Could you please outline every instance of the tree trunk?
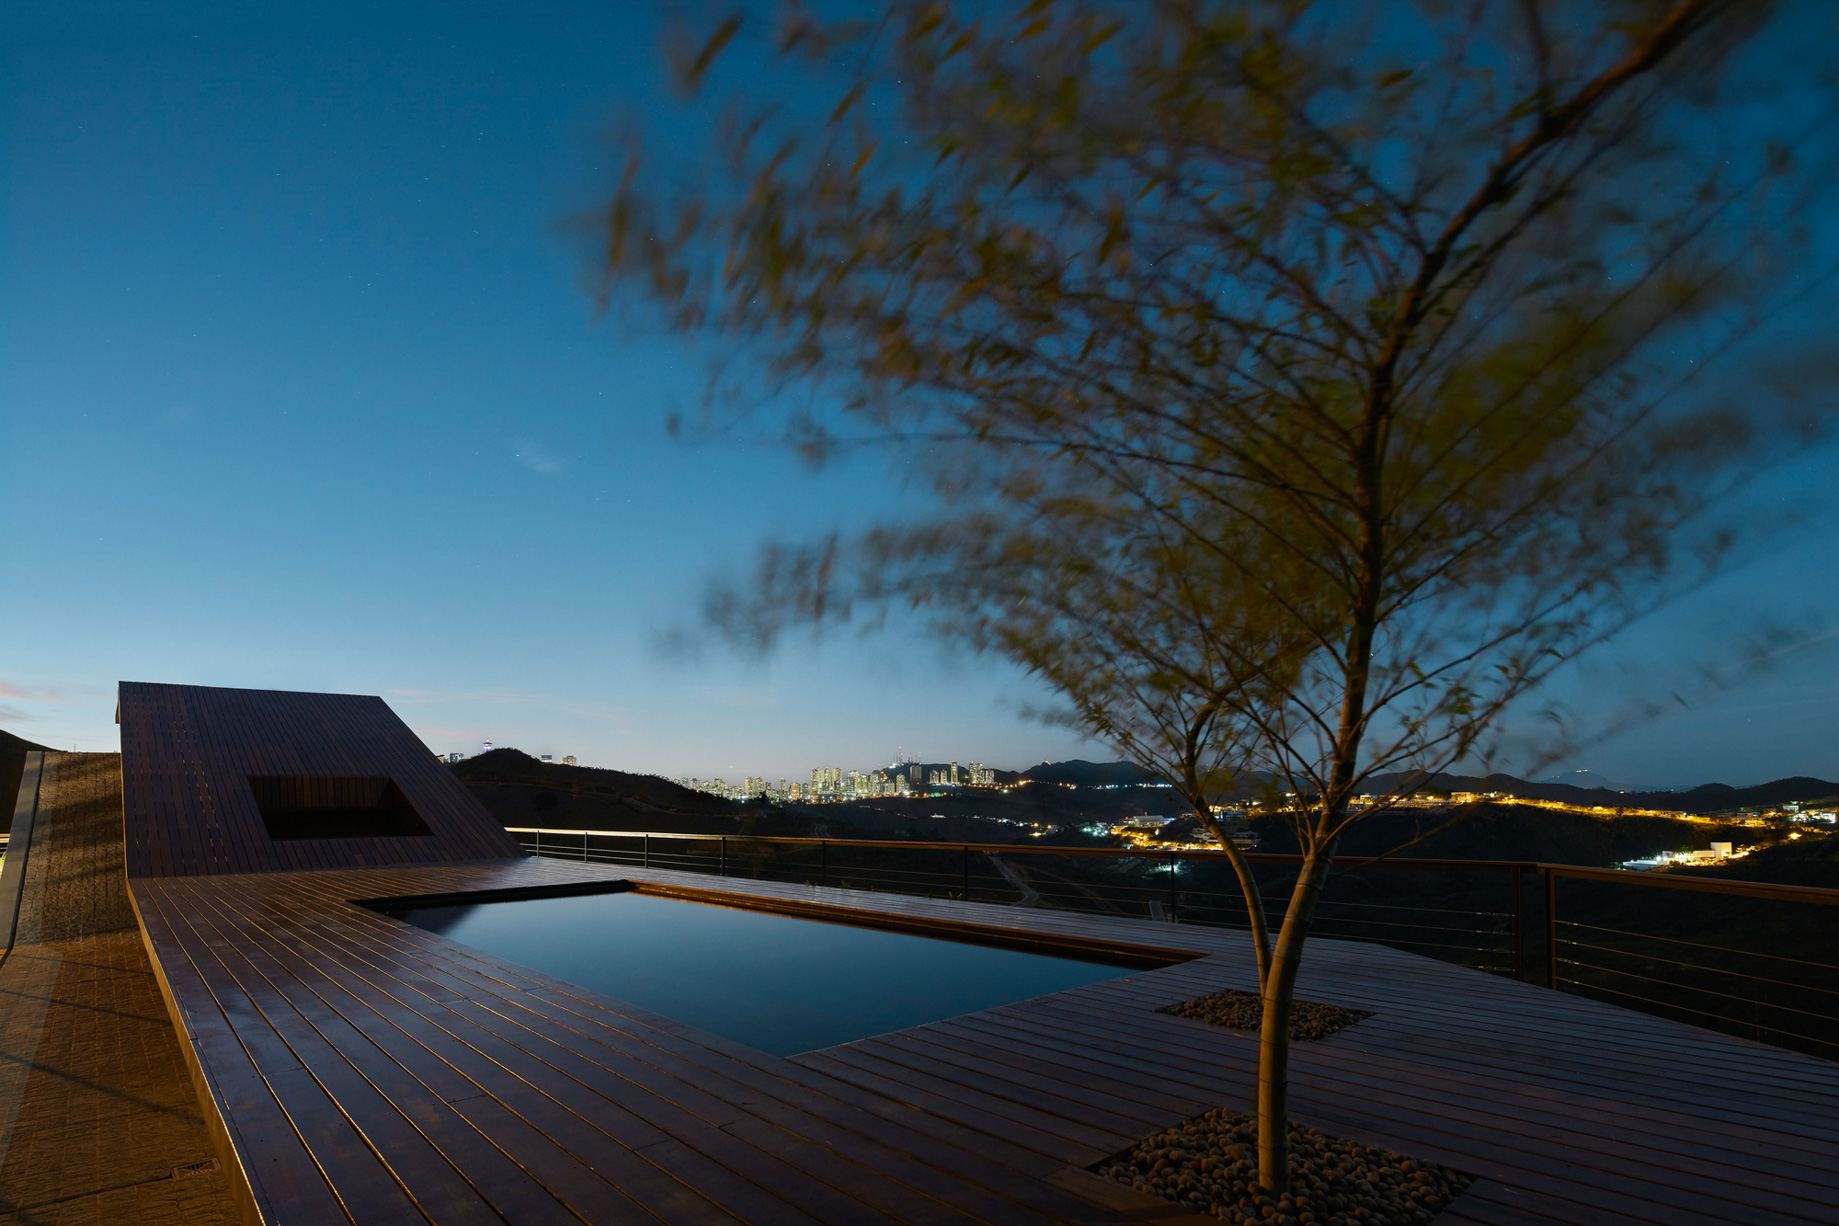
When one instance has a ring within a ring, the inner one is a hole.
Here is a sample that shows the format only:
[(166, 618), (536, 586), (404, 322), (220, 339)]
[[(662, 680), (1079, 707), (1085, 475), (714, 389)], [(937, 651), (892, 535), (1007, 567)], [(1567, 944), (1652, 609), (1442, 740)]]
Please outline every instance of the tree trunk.
[(1271, 960), (1271, 945), (1267, 915), (1262, 896), (1250, 865), (1241, 851), (1210, 817), (1202, 811), (1196, 811), (1202, 823), (1225, 851), (1239, 881), (1247, 908), (1257, 962), (1258, 980), (1261, 994), (1268, 979)]
[(1289, 1023), (1295, 984), (1313, 915), (1332, 861), (1332, 851), (1309, 853), (1304, 860), (1272, 956), (1272, 964), (1263, 984), (1258, 1087), (1258, 1131), (1260, 1182), (1269, 1195), (1280, 1195), (1289, 1190), (1288, 1135), (1288, 1103), (1290, 1050)]

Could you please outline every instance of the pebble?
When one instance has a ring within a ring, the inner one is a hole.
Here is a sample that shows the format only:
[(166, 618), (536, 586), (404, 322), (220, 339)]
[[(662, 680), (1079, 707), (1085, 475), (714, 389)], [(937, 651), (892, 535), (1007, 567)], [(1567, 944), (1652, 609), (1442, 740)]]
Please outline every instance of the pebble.
[[(1263, 1008), (1261, 996), (1254, 992), (1228, 990), (1199, 997), (1160, 1009), (1161, 1012), (1240, 1030), (1257, 1031), (1261, 1026)], [(1325, 1038), (1352, 1024), (1374, 1015), (1372, 1012), (1300, 1000), (1291, 1002), (1290, 1036), (1293, 1041), (1312, 1041)]]
[(1092, 1167), (1099, 1174), (1230, 1223), (1292, 1223), (1303, 1226), (1413, 1226), (1428, 1223), (1471, 1183), (1474, 1177), (1431, 1163), (1330, 1136), (1293, 1124), (1290, 1131), (1291, 1193), (1271, 1198), (1258, 1184), (1255, 1119), (1242, 1113), (1221, 1108), (1167, 1130)]

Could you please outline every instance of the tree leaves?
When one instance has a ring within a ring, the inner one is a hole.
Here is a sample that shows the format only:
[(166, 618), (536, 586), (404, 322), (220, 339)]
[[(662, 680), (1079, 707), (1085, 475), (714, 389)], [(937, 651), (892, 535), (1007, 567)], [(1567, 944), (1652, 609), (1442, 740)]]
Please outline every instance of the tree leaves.
[[(1741, 209), (1759, 184), (1805, 170), (1765, 141), (1672, 143), (1668, 131), (1721, 131), (1657, 66), (1723, 30), (1708, 0), (1606, 8), (1583, 0), (1542, 5), (1531, 32), (1520, 5), (1390, 6), (1173, 0), (1127, 5), (1040, 0), (983, 29), (946, 3), (893, 3), (903, 34), (886, 48), (864, 26), (800, 28), (799, 52), (850, 83), (821, 132), (752, 97), (723, 182), (676, 200), (631, 179), (607, 214), (606, 275), (635, 281), (731, 351), (757, 355), (775, 383), (839, 405), (839, 424), (912, 450), (939, 498), (935, 517), (764, 552), (755, 578), (712, 599), (710, 621), (737, 640), (765, 647), (789, 626), (838, 626), (892, 607), (918, 608), (937, 632), (1030, 669), (1064, 699), (1069, 719), (1182, 786), (1198, 813), (1232, 779), (1271, 777), (1306, 800), (1285, 809), (1306, 852), (1323, 860), (1364, 813), (1349, 802), (1375, 774), (1439, 768), (1486, 747), (1501, 718), (1555, 670), (1720, 565), (1734, 540), (1710, 513), (1722, 492), (1799, 440), (1792, 431), (1677, 400), (1703, 364), (1765, 316), (1751, 309), (1805, 235)], [(754, 148), (772, 121), (787, 129), (768, 154)], [(1371, 34), (1390, 20), (1383, 61)]]
[(742, 27), (742, 15), (734, 12), (721, 21), (693, 54), (685, 57), (680, 50), (674, 57), (677, 78), (683, 88), (693, 90), (699, 87), (721, 53), (731, 43)]

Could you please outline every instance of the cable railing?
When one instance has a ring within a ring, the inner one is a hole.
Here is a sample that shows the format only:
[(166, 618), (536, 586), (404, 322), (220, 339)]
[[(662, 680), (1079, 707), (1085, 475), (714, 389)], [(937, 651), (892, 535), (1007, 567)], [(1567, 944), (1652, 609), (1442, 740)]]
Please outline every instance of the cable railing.
[[(1839, 966), (1815, 955), (1839, 948), (1839, 891), (1687, 877), (1643, 881), (1663, 889), (1633, 892), (1600, 875), (1571, 872), (1552, 876), (1580, 878), (1579, 884), (1568, 885), (1562, 907), (1554, 897), (1550, 905), (1553, 956), (1548, 974), (1553, 986), (1768, 1043), (1828, 1057), (1839, 1057)], [(1692, 894), (1674, 894), (1681, 881), (1695, 882)]]
[[(1248, 926), (1242, 891), (1223, 852), (1072, 848), (1011, 845), (569, 830), (514, 828), (526, 850), (545, 856), (984, 901), (1015, 903), (1188, 923)], [(1317, 930), (1325, 935), (1443, 951), (1471, 965), (1506, 971), (1525, 961), (1512, 945), (1522, 926), (1496, 890), (1487, 905), (1461, 911), (1447, 907), (1364, 901), (1331, 885), (1318, 911)], [(1268, 911), (1280, 915), (1287, 901), (1287, 885), (1273, 872), (1265, 900)], [(1441, 869), (1473, 869), (1474, 861), (1401, 861)], [(1253, 854), (1254, 860), (1282, 867), (1297, 858)]]
[[(1520, 861), (1341, 857), (1319, 902), (1313, 930), (1318, 936), (1382, 944), (1817, 1055), (1839, 1056), (1839, 967), (1821, 956), (1839, 948), (1839, 890)], [(1242, 889), (1225, 851), (915, 841), (511, 828), (526, 850), (545, 857), (1238, 928), (1249, 925)], [(1247, 851), (1271, 924), (1280, 923), (1301, 856)]]

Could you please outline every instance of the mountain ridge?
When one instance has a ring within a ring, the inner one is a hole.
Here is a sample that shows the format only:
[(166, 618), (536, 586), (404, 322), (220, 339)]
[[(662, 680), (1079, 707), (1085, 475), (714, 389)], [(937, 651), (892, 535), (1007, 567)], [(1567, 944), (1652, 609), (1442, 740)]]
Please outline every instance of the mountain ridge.
[[(1414, 772), (1392, 772), (1374, 777), (1364, 791), (1381, 794), (1403, 786), (1411, 791), (1508, 792), (1518, 797), (1595, 807), (1670, 810), (1688, 813), (1703, 813), (1820, 800), (1839, 796), (1839, 783), (1810, 776), (1792, 776), (1748, 786), (1711, 782), (1685, 789), (1626, 791), (1553, 782), (1534, 782), (1500, 772), (1481, 777), (1440, 772), (1420, 777)], [(1088, 786), (1128, 786), (1155, 783), (1157, 779), (1130, 762), (1096, 762), (1074, 759), (1037, 765), (1019, 773), (1020, 780)], [(1228, 794), (1227, 799), (1254, 799), (1264, 791), (1263, 784), (1241, 786)]]
[[(1395, 772), (1375, 777), (1364, 790), (1375, 793), (1405, 787), (1412, 791), (1451, 792), (1507, 792), (1523, 798), (1610, 809), (1653, 809), (1699, 814), (1839, 797), (1839, 783), (1808, 776), (1793, 776), (1744, 787), (1713, 782), (1673, 791), (1622, 791), (1524, 780), (1504, 773), (1476, 776), (1439, 773), (1418, 777), (1412, 772)], [(686, 788), (657, 775), (603, 768), (544, 763), (513, 748), (501, 748), (453, 764), (453, 772), (468, 783), (541, 786), (631, 803), (631, 808), (677, 814), (732, 815), (742, 812), (740, 804)], [(1071, 759), (1041, 763), (1020, 772), (996, 771), (999, 784), (1029, 783), (1115, 788), (1155, 785), (1160, 781), (1131, 762)], [(0, 770), (11, 764), (9, 753), (23, 761), (24, 749), (13, 749), (8, 743), (38, 748), (0, 731)], [(1263, 783), (1235, 788), (1224, 800), (1254, 799), (1265, 792)]]

